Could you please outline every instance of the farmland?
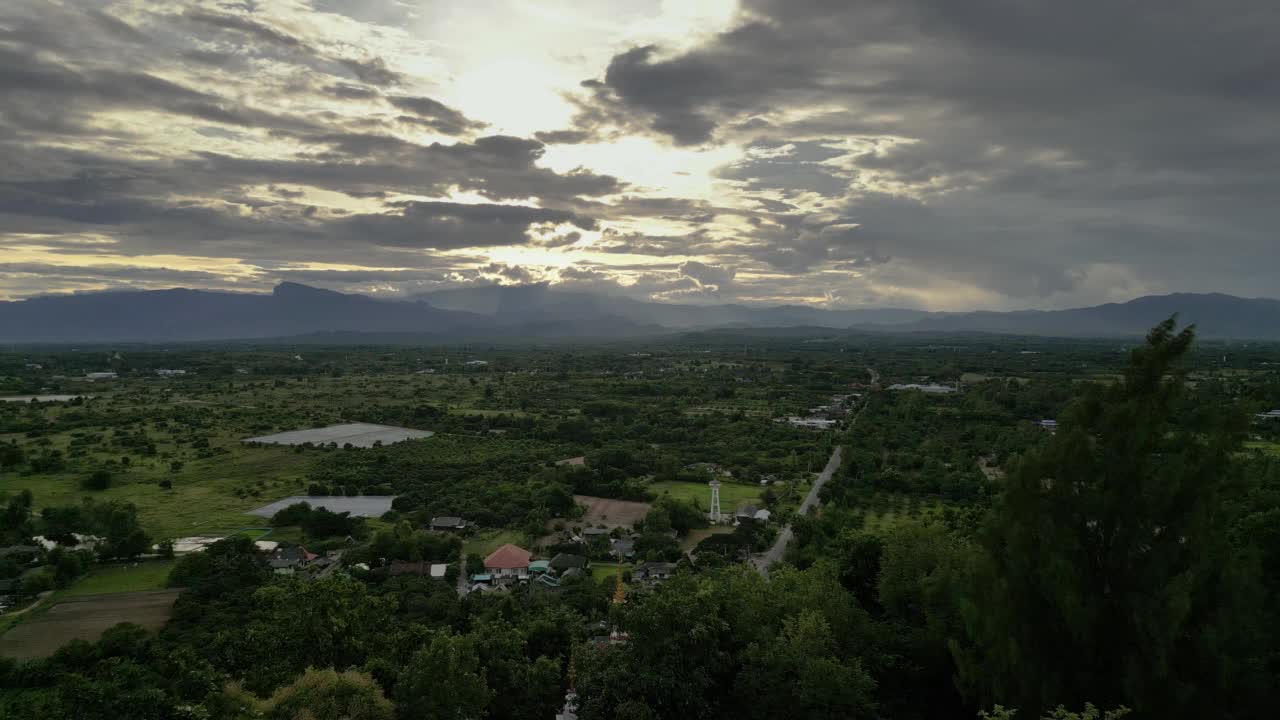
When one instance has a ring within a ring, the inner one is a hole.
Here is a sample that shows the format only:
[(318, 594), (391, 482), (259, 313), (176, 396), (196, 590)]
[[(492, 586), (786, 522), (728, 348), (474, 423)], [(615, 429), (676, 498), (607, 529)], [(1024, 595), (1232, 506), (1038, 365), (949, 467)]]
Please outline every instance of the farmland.
[(135, 623), (149, 630), (159, 629), (168, 618), (179, 591), (173, 590), (152, 590), (139, 592), (126, 592), (102, 595), (73, 596), (59, 601), (47, 609), (34, 612), (0, 638), (0, 656), (18, 659), (45, 658), (66, 643), (74, 639), (93, 641), (107, 629), (121, 622)]
[(586, 510), (583, 516), (575, 520), (574, 524), (597, 527), (601, 526), (609, 528), (633, 526), (647, 515), (651, 506), (647, 503), (634, 502), (580, 495), (574, 495), (575, 501)]

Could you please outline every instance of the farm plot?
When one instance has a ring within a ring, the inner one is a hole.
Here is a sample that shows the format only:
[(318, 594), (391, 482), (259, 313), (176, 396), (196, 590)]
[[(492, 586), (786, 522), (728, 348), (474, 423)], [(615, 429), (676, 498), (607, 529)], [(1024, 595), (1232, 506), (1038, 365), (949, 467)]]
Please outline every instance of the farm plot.
[(288, 445), (302, 445), (306, 444), (323, 445), (334, 443), (341, 447), (349, 444), (354, 447), (371, 448), (376, 444), (389, 445), (407, 440), (428, 438), (435, 434), (430, 431), (367, 423), (347, 423), (318, 428), (291, 431), (244, 439), (244, 443), (254, 443)]
[(106, 630), (120, 622), (131, 622), (153, 631), (159, 629), (170, 617), (173, 605), (179, 594), (180, 590), (156, 590), (80, 597), (61, 600), (46, 611), (27, 618), (0, 638), (0, 656), (24, 660), (48, 657), (64, 644), (76, 639), (94, 641)]
[(622, 527), (631, 527), (648, 513), (652, 506), (648, 503), (628, 501), (581, 495), (574, 495), (575, 501), (586, 509), (583, 517), (573, 523), (585, 526), (604, 526), (609, 528)]

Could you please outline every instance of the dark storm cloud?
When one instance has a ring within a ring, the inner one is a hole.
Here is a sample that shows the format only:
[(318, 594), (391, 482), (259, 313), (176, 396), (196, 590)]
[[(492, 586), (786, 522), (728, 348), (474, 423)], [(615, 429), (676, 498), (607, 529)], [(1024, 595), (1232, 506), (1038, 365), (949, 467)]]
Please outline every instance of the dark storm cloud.
[(340, 58), (336, 61), (348, 70), (358, 79), (369, 84), (381, 87), (399, 84), (405, 78), (402, 74), (391, 69), (383, 59), (378, 57), (371, 57), (364, 59)]
[(183, 19), (197, 26), (217, 31), (226, 31), (239, 34), (250, 41), (245, 50), (257, 53), (273, 47), (291, 53), (296, 53), (322, 63), (334, 63), (362, 82), (379, 87), (397, 85), (405, 78), (402, 74), (390, 68), (382, 58), (376, 56), (357, 58), (336, 56), (284, 29), (254, 18), (250, 14), (238, 13), (216, 13), (195, 9), (189, 9), (183, 13)]
[(652, 133), (682, 146), (733, 140), (800, 148), (842, 139), (855, 141), (844, 157), (808, 162), (794, 154), (745, 158), (718, 173), (749, 191), (774, 193), (788, 200), (806, 191), (828, 198), (823, 211), (786, 219), (762, 214), (742, 240), (750, 253), (780, 270), (802, 273), (825, 263), (869, 267), (892, 261), (1018, 297), (1045, 297), (1087, 285), (1091, 265), (1108, 262), (1171, 289), (1222, 289), (1255, 294), (1270, 292), (1279, 269), (1270, 250), (1280, 210), (1264, 198), (1280, 195), (1280, 95), (1274, 37), (1280, 30), (1280, 8), (1259, 0), (1177, 0), (1157, 5), (1089, 0), (1076, 3), (920, 0), (868, 0), (838, 4), (819, 0), (746, 0), (739, 25), (683, 53), (643, 46), (615, 55), (597, 81), (588, 84), (581, 129), (599, 133), (600, 123)]
[(388, 97), (387, 101), (396, 107), (413, 114), (413, 119), (438, 132), (449, 135), (458, 135), (484, 128), (485, 124), (469, 119), (459, 111), (431, 98), (397, 95)]
[(568, 223), (584, 229), (594, 229), (594, 222), (568, 212), (508, 205), (413, 201), (393, 204), (400, 212), (377, 214), (359, 214), (338, 222), (326, 231), (353, 238), (365, 238), (373, 244), (414, 248), (447, 249), (470, 247), (526, 244), (529, 240), (528, 232), (535, 225)]

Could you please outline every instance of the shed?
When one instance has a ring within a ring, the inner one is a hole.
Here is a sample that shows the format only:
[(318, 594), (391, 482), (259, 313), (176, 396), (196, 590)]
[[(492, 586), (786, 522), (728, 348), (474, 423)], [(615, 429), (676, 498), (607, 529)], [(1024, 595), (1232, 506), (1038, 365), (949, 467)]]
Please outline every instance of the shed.
[(430, 522), (430, 528), (433, 530), (460, 530), (465, 529), (467, 525), (466, 521), (459, 517), (451, 516), (440, 516), (438, 517), (433, 517)]
[(581, 556), (565, 553), (559, 553), (549, 563), (549, 568), (560, 574), (564, 574), (573, 569), (581, 570), (587, 566), (587, 558)]

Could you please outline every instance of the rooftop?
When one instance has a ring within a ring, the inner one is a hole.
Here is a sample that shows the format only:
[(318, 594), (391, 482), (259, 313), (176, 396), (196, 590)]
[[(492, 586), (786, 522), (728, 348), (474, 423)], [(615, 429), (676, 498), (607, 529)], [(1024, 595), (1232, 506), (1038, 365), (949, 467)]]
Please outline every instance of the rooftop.
[(499, 569), (528, 568), (532, 556), (529, 551), (512, 544), (505, 544), (485, 558), (484, 565), (486, 569), (494, 568)]

